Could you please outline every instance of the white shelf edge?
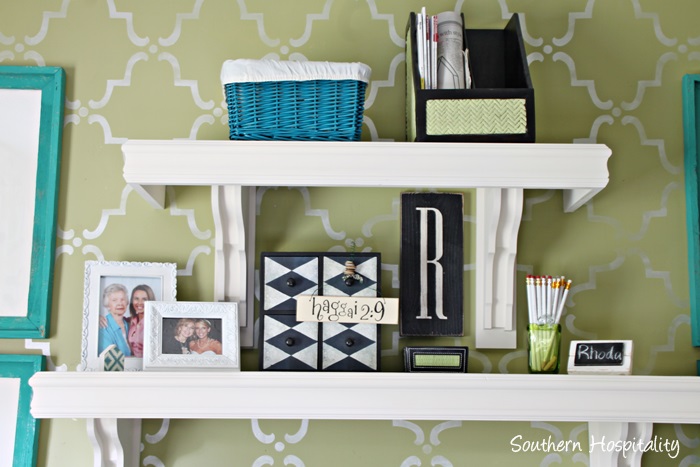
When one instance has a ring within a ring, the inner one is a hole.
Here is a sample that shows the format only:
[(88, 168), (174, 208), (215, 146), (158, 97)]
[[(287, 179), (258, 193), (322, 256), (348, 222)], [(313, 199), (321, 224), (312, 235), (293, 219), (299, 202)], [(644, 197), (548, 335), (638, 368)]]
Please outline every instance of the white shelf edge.
[(288, 419), (383, 420), (406, 419), (445, 420), (700, 423), (700, 377), (477, 374), (393, 373), (332, 373), (242, 372), (233, 373), (151, 372), (112, 373), (104, 372), (39, 372), (29, 380), (34, 394), (30, 411), (35, 418), (89, 418)]
[(608, 184), (607, 162), (612, 152), (607, 146), (600, 144), (519, 144), (365, 142), (210, 141), (187, 140), (128, 140), (122, 147), (124, 155), (124, 178), (129, 184), (149, 186), (170, 185), (313, 186), (461, 188), (526, 188), (577, 189), (576, 199), (585, 198), (585, 191), (597, 192)]

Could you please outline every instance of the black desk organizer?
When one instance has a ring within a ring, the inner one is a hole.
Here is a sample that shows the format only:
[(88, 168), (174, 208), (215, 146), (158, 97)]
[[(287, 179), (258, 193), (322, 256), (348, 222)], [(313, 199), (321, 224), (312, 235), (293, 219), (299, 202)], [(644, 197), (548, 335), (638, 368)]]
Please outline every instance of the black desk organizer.
[[(352, 253), (262, 252), (261, 256), (260, 273), (260, 370), (269, 371), (378, 371), (380, 364), (380, 324), (347, 324), (331, 322), (300, 322), (296, 320), (296, 295), (368, 296), (375, 297), (379, 295), (381, 272), (381, 253)], [(355, 271), (363, 280), (347, 280), (344, 275), (347, 260), (353, 261), (356, 267)]]
[(473, 87), (469, 89), (429, 90), (420, 88), (420, 78), (418, 72), (415, 24), (417, 15), (411, 12), (407, 26), (406, 43), (406, 123), (407, 141), (434, 142), (514, 142), (529, 143), (535, 141), (534, 90), (532, 86), (518, 15), (514, 13), (503, 30), (489, 29), (465, 29), (464, 49), (468, 47)]

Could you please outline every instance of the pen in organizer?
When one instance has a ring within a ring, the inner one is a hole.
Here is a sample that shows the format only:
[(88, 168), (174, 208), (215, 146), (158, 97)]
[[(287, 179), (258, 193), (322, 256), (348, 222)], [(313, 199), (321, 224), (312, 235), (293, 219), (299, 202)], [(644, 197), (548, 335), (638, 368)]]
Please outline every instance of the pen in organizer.
[(528, 314), (530, 334), (530, 353), (529, 360), (530, 370), (534, 372), (545, 372), (556, 367), (558, 358), (559, 336), (559, 324), (572, 282), (564, 277), (541, 276), (527, 275), (526, 280), (526, 287), (528, 306)]

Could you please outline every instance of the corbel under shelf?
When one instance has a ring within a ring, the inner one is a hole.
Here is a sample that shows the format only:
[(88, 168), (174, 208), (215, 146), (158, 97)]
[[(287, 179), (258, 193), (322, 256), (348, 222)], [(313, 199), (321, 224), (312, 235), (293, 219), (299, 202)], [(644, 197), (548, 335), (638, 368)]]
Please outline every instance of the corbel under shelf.
[(515, 309), (515, 267), (518, 234), (522, 213), (524, 189), (563, 189), (564, 212), (574, 211), (596, 195), (608, 182), (607, 162), (611, 154), (610, 148), (600, 144), (431, 143), (383, 142), (298, 142), (264, 141), (129, 140), (122, 147), (124, 158), (124, 179), (154, 208), (164, 209), (166, 186), (212, 186), (212, 207), (216, 226), (215, 301), (237, 301), (246, 313), (241, 313), (241, 342), (244, 347), (253, 346), (253, 279), (255, 259), (255, 186), (383, 187), (460, 189), (476, 187), (475, 335), (477, 348), (516, 348)]

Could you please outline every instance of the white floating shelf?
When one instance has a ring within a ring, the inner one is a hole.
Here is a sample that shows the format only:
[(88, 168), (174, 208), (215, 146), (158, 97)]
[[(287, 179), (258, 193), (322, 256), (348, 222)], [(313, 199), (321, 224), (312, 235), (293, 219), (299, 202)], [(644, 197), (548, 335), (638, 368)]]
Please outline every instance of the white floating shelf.
[(245, 371), (236, 373), (214, 372), (39, 372), (29, 380), (34, 394), (31, 406), (31, 414), (37, 418), (122, 418), (255, 419), (467, 420), (700, 423), (700, 377), (680, 377), (575, 375), (391, 373), (266, 372)]
[(253, 305), (251, 300), (253, 283), (255, 208), (250, 191), (258, 186), (443, 188), (450, 189), (476, 188), (477, 203), (476, 264), (474, 308), (476, 348), (516, 348), (514, 279), (518, 232), (521, 218), (524, 189), (562, 189), (565, 212), (573, 211), (588, 201), (608, 184), (607, 162), (612, 152), (603, 144), (431, 143), (383, 142), (297, 142), (265, 141), (129, 140), (123, 146), (125, 180), (155, 208), (165, 207), (165, 187), (171, 185), (212, 185), (212, 204), (217, 232), (215, 287), (215, 300), (238, 301), (247, 312), (241, 314), (241, 340), (244, 347), (252, 346)]
[(565, 211), (574, 210), (608, 184), (607, 161), (611, 154), (610, 148), (601, 144), (428, 143), (386, 142), (303, 142), (257, 141), (129, 140), (122, 146), (125, 158), (124, 179), (134, 187), (160, 188), (169, 185), (313, 186), (372, 187), (390, 187), (563, 189), (566, 194)]
[[(700, 424), (700, 377), (475, 374), (341, 373), (245, 372), (230, 373), (67, 372), (39, 372), (30, 379), (33, 394), (31, 413), (36, 418), (85, 418), (94, 448), (95, 467), (137, 467), (140, 463), (140, 419), (146, 418), (219, 419), (435, 420), (587, 422), (589, 439), (614, 443), (646, 443), (652, 438), (654, 423)], [(643, 452), (595, 449), (589, 453), (589, 466), (596, 467), (640, 467)]]

